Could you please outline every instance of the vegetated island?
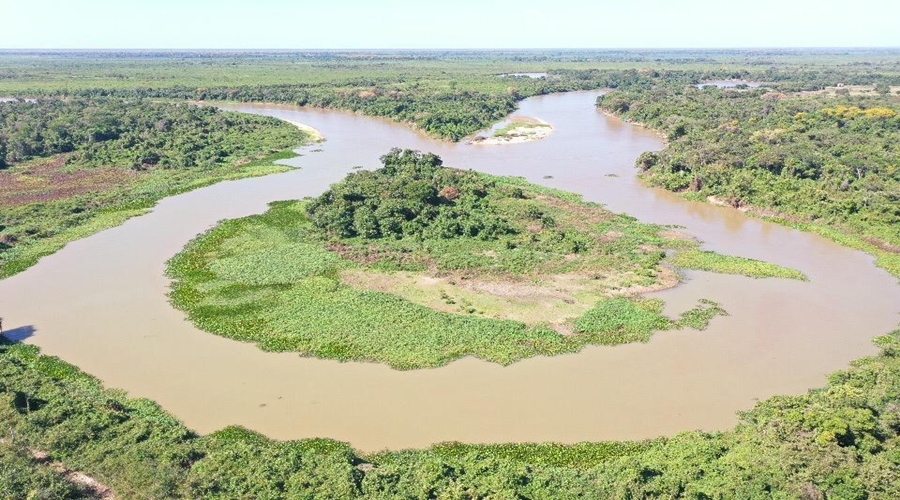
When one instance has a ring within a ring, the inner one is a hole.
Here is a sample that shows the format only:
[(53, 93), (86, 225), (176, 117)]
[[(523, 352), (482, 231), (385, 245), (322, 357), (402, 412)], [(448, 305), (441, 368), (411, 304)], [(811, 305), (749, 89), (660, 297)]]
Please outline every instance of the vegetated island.
[[(707, 299), (674, 320), (663, 315), (661, 300), (641, 298), (638, 294), (677, 285), (680, 275), (665, 263), (667, 249), (698, 253), (699, 243), (670, 228), (644, 224), (631, 217), (612, 213), (573, 194), (537, 186), (516, 178), (506, 178), (443, 167), (439, 156), (396, 148), (383, 157), (381, 170), (354, 172), (315, 200), (275, 202), (267, 213), (224, 222), (192, 242), (168, 263), (168, 275), (174, 280), (171, 301), (205, 331), (256, 344), (268, 351), (293, 351), (328, 359), (384, 362), (399, 370), (438, 366), (468, 355), (505, 365), (532, 356), (575, 352), (589, 344), (616, 344), (648, 340), (655, 331), (687, 327), (704, 328), (712, 317), (725, 311)], [(729, 272), (743, 273), (749, 266), (760, 275), (805, 278), (799, 272), (746, 259), (704, 253), (697, 266), (714, 262)]]
[(554, 129), (552, 125), (540, 119), (520, 116), (515, 116), (510, 119), (510, 123), (497, 130), (490, 136), (477, 136), (470, 141), (471, 144), (487, 145), (512, 144), (536, 141), (546, 138), (552, 133)]
[(0, 102), (0, 279), (21, 272), (67, 244), (146, 212), (160, 199), (221, 181), (281, 172), (290, 169), (273, 161), (295, 156), (291, 149), (316, 138), (281, 120), (183, 104), (162, 103), (143, 100), (93, 99), (42, 99), (32, 102)]

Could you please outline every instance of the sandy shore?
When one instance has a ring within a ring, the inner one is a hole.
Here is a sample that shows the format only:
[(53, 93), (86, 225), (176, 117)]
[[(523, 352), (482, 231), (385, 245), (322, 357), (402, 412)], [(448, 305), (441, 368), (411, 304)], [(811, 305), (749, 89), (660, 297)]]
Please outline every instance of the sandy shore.
[(284, 121), (293, 125), (310, 135), (312, 142), (321, 142), (325, 140), (325, 136), (318, 130), (310, 126), (296, 121), (288, 120), (284, 119)]
[(488, 145), (511, 144), (530, 142), (540, 140), (547, 137), (552, 133), (554, 129), (551, 124), (539, 119), (530, 117), (514, 117), (509, 125), (498, 131), (492, 137), (479, 136), (469, 141), (471, 144)]

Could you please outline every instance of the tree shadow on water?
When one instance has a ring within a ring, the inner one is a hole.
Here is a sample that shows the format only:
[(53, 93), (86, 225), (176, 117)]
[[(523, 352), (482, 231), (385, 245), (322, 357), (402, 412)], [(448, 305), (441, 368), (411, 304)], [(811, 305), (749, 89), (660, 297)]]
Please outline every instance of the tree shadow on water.
[(33, 326), (29, 325), (10, 329), (8, 330), (4, 329), (3, 333), (3, 337), (10, 341), (14, 342), (18, 342), (27, 339), (35, 334), (36, 330)]

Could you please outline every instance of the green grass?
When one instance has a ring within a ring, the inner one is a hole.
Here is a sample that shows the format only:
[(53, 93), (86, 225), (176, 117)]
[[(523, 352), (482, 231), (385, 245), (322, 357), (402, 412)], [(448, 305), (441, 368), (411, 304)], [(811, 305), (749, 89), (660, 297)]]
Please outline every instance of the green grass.
[(709, 271), (722, 274), (733, 274), (746, 276), (754, 278), (781, 278), (808, 281), (808, 279), (804, 274), (797, 270), (762, 261), (740, 257), (724, 255), (713, 252), (694, 249), (676, 252), (668, 261), (679, 268)]
[(716, 303), (707, 299), (701, 299), (696, 307), (683, 313), (677, 321), (662, 315), (664, 303), (658, 299), (648, 299), (640, 300), (619, 298), (601, 301), (584, 315), (575, 320), (575, 331), (581, 335), (593, 336), (599, 335), (602, 340), (596, 343), (610, 345), (634, 342), (648, 342), (655, 331), (678, 329), (686, 327), (702, 330), (706, 328), (713, 317), (728, 314)]
[(86, 499), (93, 498), (79, 492), (77, 488), (65, 480), (48, 466), (40, 464), (31, 457), (28, 450), (23, 447), (5, 441), (0, 443), (0, 498), (7, 499), (28, 499), (65, 500)]
[[(612, 460), (619, 459), (645, 451), (650, 447), (651, 442), (587, 442), (575, 444), (545, 443), (519, 443), (485, 444), (476, 445), (452, 442), (434, 445), (430, 450), (439, 456), (446, 458), (458, 458), (473, 454), (479, 454), (534, 467), (560, 467), (580, 469), (584, 470), (599, 466)], [(390, 453), (386, 453), (370, 457), (375, 462), (389, 460)]]

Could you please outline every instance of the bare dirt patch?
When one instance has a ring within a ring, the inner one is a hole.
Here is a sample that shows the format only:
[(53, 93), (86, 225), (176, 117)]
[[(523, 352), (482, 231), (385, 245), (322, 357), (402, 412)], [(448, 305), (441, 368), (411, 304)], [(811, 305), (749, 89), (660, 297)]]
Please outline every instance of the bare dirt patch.
[[(83, 473), (69, 468), (60, 462), (52, 460), (52, 457), (45, 451), (34, 449), (27, 449), (28, 453), (34, 461), (41, 465), (48, 467), (65, 480), (71, 483), (83, 493), (91, 498), (98, 500), (117, 500), (118, 498), (109, 486), (105, 485), (94, 478)], [(8, 439), (2, 438), (0, 443), (7, 443)]]
[(689, 241), (694, 242), (698, 241), (697, 238), (690, 234), (675, 230), (667, 230), (660, 233), (660, 236), (667, 240), (678, 241)]
[(441, 312), (464, 314), (519, 321), (529, 325), (545, 325), (564, 335), (573, 335), (571, 321), (587, 312), (604, 298), (635, 295), (663, 290), (677, 285), (681, 278), (674, 270), (664, 267), (652, 286), (629, 285), (630, 276), (610, 275), (590, 276), (578, 273), (559, 274), (533, 279), (490, 279), (461, 274), (438, 276), (407, 272), (378, 272), (359, 269), (346, 270), (341, 273), (342, 282), (354, 288), (388, 293)]
[(9, 206), (18, 206), (34, 203), (47, 202), (71, 198), (79, 195), (126, 186), (137, 179), (140, 174), (134, 170), (118, 167), (106, 167), (78, 170), (66, 170), (66, 161), (69, 155), (63, 154), (51, 158), (20, 165), (0, 171), (0, 205)]
[(863, 239), (868, 243), (884, 251), (891, 253), (900, 254), (900, 246), (894, 245), (876, 238), (872, 237), (864, 237)]
[(369, 265), (384, 261), (390, 261), (402, 265), (408, 265), (413, 264), (420, 265), (424, 265), (430, 268), (435, 268), (434, 262), (426, 258), (419, 254), (403, 253), (398, 251), (386, 250), (381, 249), (374, 245), (366, 246), (354, 246), (336, 242), (331, 242), (326, 247), (328, 250), (338, 254), (341, 258), (364, 265)]
[(707, 201), (712, 204), (736, 209), (742, 212), (765, 218), (772, 218), (785, 220), (791, 222), (799, 223), (810, 222), (803, 218), (786, 214), (770, 209), (761, 208), (750, 205), (741, 200), (731, 199), (725, 199), (714, 196), (708, 196)]
[(288, 120), (283, 120), (293, 125), (309, 135), (311, 142), (321, 142), (325, 140), (325, 136), (318, 130), (310, 126), (296, 121)]

